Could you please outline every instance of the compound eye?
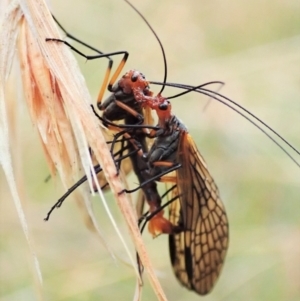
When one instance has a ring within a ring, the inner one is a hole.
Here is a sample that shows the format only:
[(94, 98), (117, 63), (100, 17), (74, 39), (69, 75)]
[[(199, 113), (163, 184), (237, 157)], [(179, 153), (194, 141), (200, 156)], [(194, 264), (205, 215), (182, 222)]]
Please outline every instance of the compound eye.
[(170, 101), (166, 99), (165, 98), (164, 102), (159, 105), (159, 109), (161, 110), (165, 110), (169, 109), (170, 105)]
[(159, 105), (159, 109), (164, 111), (165, 110), (169, 109), (168, 108), (168, 103), (163, 103)]
[(134, 72), (134, 73), (131, 78), (132, 83), (133, 82), (136, 82), (138, 78), (139, 74), (138, 72)]

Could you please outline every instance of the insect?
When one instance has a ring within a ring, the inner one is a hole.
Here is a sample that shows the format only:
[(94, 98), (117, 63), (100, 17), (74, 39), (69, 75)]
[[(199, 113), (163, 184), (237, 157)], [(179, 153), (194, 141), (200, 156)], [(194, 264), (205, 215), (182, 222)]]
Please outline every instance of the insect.
[[(143, 183), (142, 189), (146, 200), (150, 208), (150, 213), (152, 213), (159, 209), (161, 205), (161, 199), (157, 190), (155, 181), (150, 180), (153, 177), (149, 172), (148, 162), (140, 155), (148, 152), (148, 148), (146, 138), (149, 134), (146, 130), (137, 124), (137, 128), (133, 128), (139, 121), (143, 121), (147, 130), (151, 125), (148, 123), (152, 123), (149, 108), (144, 112), (142, 108), (135, 98), (130, 86), (131, 79), (125, 76), (112, 87), (114, 92), (98, 107), (104, 111), (101, 119), (108, 120), (115, 121), (123, 118), (127, 127), (126, 134), (130, 136), (133, 140), (128, 141), (129, 150), (132, 151), (137, 148), (137, 143), (142, 152), (134, 153), (131, 157), (131, 159), (134, 171), (141, 185)], [(155, 223), (156, 215), (149, 223), (149, 231), (154, 236), (166, 231), (161, 231), (155, 227)], [(145, 81), (145, 85), (142, 87), (143, 91), (146, 95), (152, 95), (152, 92), (150, 92), (148, 83)], [(168, 227), (169, 223), (166, 219), (162, 217), (162, 212), (160, 212), (160, 223)], [(143, 77), (143, 75), (139, 73), (139, 75)]]
[(165, 99), (158, 96), (158, 103), (147, 103), (151, 108), (156, 110), (159, 120), (159, 124), (163, 130), (155, 133), (157, 137), (147, 157), (150, 165), (154, 166), (166, 163), (173, 164), (174, 160), (182, 166), (176, 172), (176, 178), (179, 200), (170, 205), (170, 224), (179, 226), (183, 231), (169, 235), (169, 248), (171, 260), (175, 274), (181, 283), (188, 288), (193, 290), (200, 294), (207, 294), (213, 287), (221, 271), (228, 246), (228, 222), (225, 209), (220, 199), (218, 190), (192, 138), (185, 127), (171, 111), (171, 104)]
[[(178, 197), (171, 203), (169, 220), (163, 217), (162, 210), (150, 220), (152, 233), (169, 233), (169, 248), (171, 260), (176, 277), (186, 287), (200, 294), (206, 294), (211, 290), (219, 275), (222, 267), (228, 246), (228, 221), (224, 207), (220, 199), (218, 190), (194, 142), (183, 123), (171, 112), (171, 103), (160, 95), (156, 96), (143, 92), (148, 83), (140, 72), (131, 69), (118, 82), (119, 86), (131, 86), (131, 90), (137, 103), (142, 107), (150, 108), (156, 111), (158, 118), (158, 129), (152, 129), (149, 136), (155, 139), (150, 151), (144, 157), (148, 165), (148, 178), (152, 177), (152, 182), (159, 179), (162, 174), (168, 174), (175, 169), (175, 173), (163, 181), (175, 183), (175, 189), (172, 189), (172, 196)], [(152, 212), (153, 208), (149, 207)]]

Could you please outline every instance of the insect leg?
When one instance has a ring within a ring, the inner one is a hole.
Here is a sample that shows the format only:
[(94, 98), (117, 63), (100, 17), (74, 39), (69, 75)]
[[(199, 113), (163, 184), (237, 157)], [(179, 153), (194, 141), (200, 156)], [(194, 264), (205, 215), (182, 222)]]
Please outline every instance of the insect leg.
[[(48, 221), (52, 212), (53, 212), (55, 208), (59, 208), (68, 196), (74, 191), (82, 184), (86, 181), (87, 181), (87, 176), (85, 175), (79, 180), (71, 187), (70, 187), (64, 195), (58, 199), (58, 200), (51, 208), (44, 219), (46, 221)], [(120, 157), (116, 160), (114, 161), (119, 162), (120, 162), (126, 158), (132, 156), (135, 151), (136, 153), (136, 150), (130, 152), (125, 155)], [(101, 165), (96, 165), (94, 168), (96, 174), (100, 173), (102, 170), (103, 169), (99, 166)], [(101, 186), (101, 189), (105, 188), (108, 184), (109, 183), (105, 183), (105, 184)]]
[[(52, 15), (54, 20), (61, 29), (65, 34), (67, 38), (69, 38), (90, 49), (98, 53), (99, 55), (89, 56), (80, 51), (74, 47), (66, 41), (60, 39), (52, 38), (46, 38), (46, 41), (50, 41), (59, 42), (63, 43), (71, 48), (75, 52), (88, 60), (98, 59), (99, 58), (106, 57), (109, 61), (103, 81), (97, 99), (97, 103), (101, 103), (106, 87), (111, 91), (112, 85), (116, 80), (124, 66), (128, 58), (129, 54), (127, 51), (119, 51), (115, 52), (105, 53), (90, 45), (82, 41), (66, 31), (64, 27), (60, 24), (56, 18)], [(113, 61), (109, 56), (123, 55), (123, 57), (112, 77), (113, 78), (109, 81), (110, 74), (113, 65)]]

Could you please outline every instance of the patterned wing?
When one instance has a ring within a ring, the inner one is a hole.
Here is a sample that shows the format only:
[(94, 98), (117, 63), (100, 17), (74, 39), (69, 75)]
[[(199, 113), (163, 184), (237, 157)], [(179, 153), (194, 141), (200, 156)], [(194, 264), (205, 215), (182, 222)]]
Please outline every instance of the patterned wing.
[(220, 199), (218, 189), (207, 169), (206, 165), (190, 135), (183, 131), (181, 137), (178, 152), (178, 161), (183, 165), (177, 172), (177, 183), (178, 189), (175, 193), (180, 194), (180, 199), (170, 205), (170, 220), (174, 225), (179, 225), (183, 228), (182, 232), (169, 236), (169, 247), (171, 260), (175, 274), (182, 285), (202, 295), (207, 294), (213, 287), (219, 275), (222, 268), (228, 246), (228, 240), (229, 236), (228, 227), (228, 222), (225, 209)]

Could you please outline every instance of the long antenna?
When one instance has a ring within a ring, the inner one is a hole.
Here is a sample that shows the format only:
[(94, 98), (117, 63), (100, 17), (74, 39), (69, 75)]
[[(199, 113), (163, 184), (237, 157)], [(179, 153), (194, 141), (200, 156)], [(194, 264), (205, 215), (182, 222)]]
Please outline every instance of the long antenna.
[(170, 97), (166, 97), (169, 99), (175, 98), (194, 91), (201, 94), (206, 95), (222, 103), (239, 114), (251, 123), (267, 136), (271, 140), (300, 168), (300, 165), (285, 148), (281, 145), (261, 127), (247, 116), (241, 112), (236, 108), (225, 102), (225, 100), (231, 103), (249, 115), (263, 125), (299, 155), (300, 153), (295, 147), (269, 126), (259, 118), (252, 113), (236, 102), (217, 92), (204, 88), (205, 86), (220, 82), (210, 82), (196, 86), (192, 86), (183, 84), (171, 83), (163, 83), (151, 81), (151, 84), (161, 85), (184, 89), (187, 91), (182, 92)]
[[(150, 24), (138, 9), (131, 4), (128, 0), (124, 0), (132, 9), (136, 11), (136, 12), (144, 21), (152, 32), (156, 38), (160, 46), (162, 53), (163, 57), (164, 69), (164, 74), (163, 83), (167, 83), (166, 82), (167, 78), (167, 62), (165, 52), (162, 43), (159, 38), (158, 36)], [(164, 84), (163, 84), (161, 89), (159, 93), (157, 94), (161, 94), (163, 91), (165, 87)]]

